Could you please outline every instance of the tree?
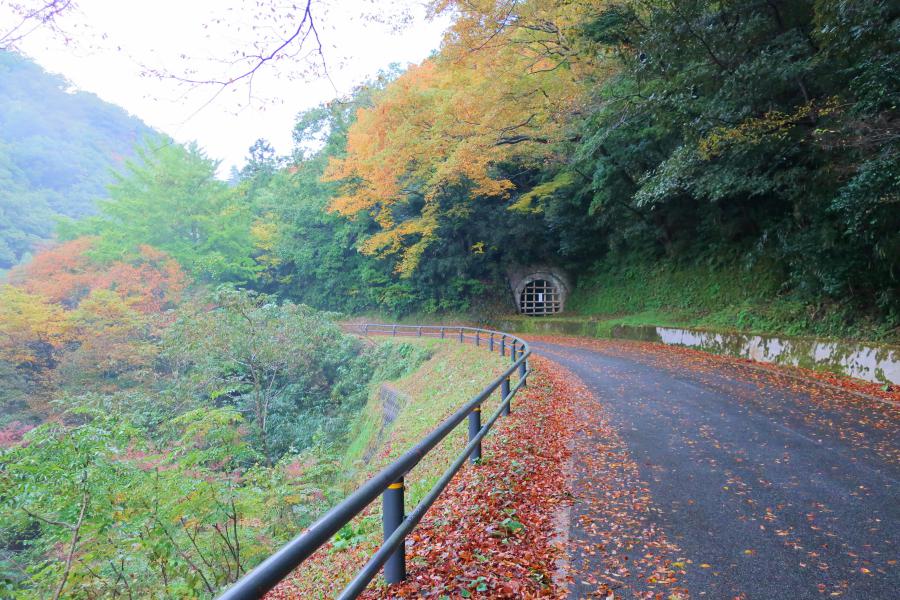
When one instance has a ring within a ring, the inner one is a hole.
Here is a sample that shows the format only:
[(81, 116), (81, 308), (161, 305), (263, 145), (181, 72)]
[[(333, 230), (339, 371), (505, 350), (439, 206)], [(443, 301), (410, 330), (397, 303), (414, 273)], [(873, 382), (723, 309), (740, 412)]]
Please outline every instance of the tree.
[(153, 362), (159, 351), (154, 339), (159, 333), (159, 323), (154, 322), (152, 318), (136, 310), (133, 305), (114, 291), (103, 289), (95, 289), (70, 314), (71, 342), (59, 357), (59, 363), (54, 370), (53, 378), (58, 386), (73, 393), (85, 393), (91, 390), (109, 391), (123, 391), (133, 387), (149, 376), (153, 376)]
[(69, 320), (63, 309), (49, 302), (43, 297), (29, 293), (10, 285), (1, 285), (0, 290), (0, 360), (31, 370), (38, 370), (52, 366), (55, 362), (56, 353), (70, 337), (71, 332)]
[(177, 304), (187, 283), (187, 279), (177, 262), (165, 253), (146, 245), (137, 246), (135, 253), (125, 261), (116, 261), (106, 264), (91, 256), (100, 241), (95, 237), (81, 237), (58, 245), (46, 247), (35, 255), (30, 261), (14, 269), (10, 275), (11, 281), (31, 293), (39, 294), (51, 301), (72, 309), (94, 290), (113, 290), (134, 309), (146, 313), (160, 312)]
[[(866, 310), (896, 311), (896, 235), (896, 186), (885, 162), (896, 156), (896, 136), (890, 132), (896, 105), (887, 89), (895, 79), (897, 10), (884, 1), (866, 4), (820, 2), (775, 3), (697, 2), (629, 2), (596, 15), (582, 31), (595, 44), (606, 44), (619, 58), (621, 73), (594, 92), (569, 172), (577, 175), (569, 193), (577, 194), (581, 185), (591, 186), (590, 209), (620, 257), (637, 254), (674, 259), (734, 260), (740, 254), (748, 261), (771, 260), (783, 268), (785, 287), (804, 298), (845, 300), (851, 296)], [(871, 238), (859, 228), (863, 213), (869, 220)]]
[(335, 195), (336, 184), (321, 182), (321, 177), (330, 156), (342, 154), (345, 148), (347, 131), (359, 107), (370, 105), (372, 92), (397, 75), (393, 73), (383, 73), (379, 80), (359, 88), (350, 98), (312, 109), (300, 114), (293, 134), (296, 146), (292, 164), (265, 179), (264, 185), (259, 185), (256, 177), (249, 183), (247, 194), (260, 216), (254, 226), (258, 262), (266, 267), (258, 282), (261, 288), (324, 310), (358, 311), (379, 306), (385, 280), (390, 281), (390, 266), (360, 253), (357, 248), (359, 241), (378, 229), (371, 219), (362, 218), (352, 221), (326, 211), (326, 206)]
[(117, 177), (116, 183), (110, 187), (110, 199), (99, 202), (99, 216), (62, 228), (62, 236), (71, 238), (89, 234), (98, 237), (90, 255), (101, 262), (130, 261), (140, 256), (142, 246), (150, 246), (168, 253), (194, 277), (208, 281), (245, 281), (253, 277), (256, 270), (251, 254), (253, 243), (250, 231), (252, 215), (248, 207), (239, 203), (225, 183), (216, 179), (217, 162), (206, 158), (196, 145), (182, 146), (169, 141), (155, 148), (144, 148), (139, 151), (140, 160), (126, 162), (126, 173)]
[(240, 172), (241, 179), (248, 179), (252, 178), (263, 179), (262, 183), (269, 178), (282, 166), (282, 162), (277, 155), (275, 150), (267, 140), (260, 138), (249, 148), (249, 154), (245, 165)]
[(575, 50), (567, 41), (588, 6), (575, 3), (503, 3), (502, 11), (495, 3), (468, 3), (440, 2), (434, 10), (458, 10), (460, 15), (448, 34), (442, 54), (413, 67), (376, 96), (374, 107), (360, 110), (348, 137), (346, 156), (334, 157), (325, 175), (327, 181), (343, 181), (343, 194), (332, 201), (330, 209), (348, 216), (369, 212), (383, 229), (361, 245), (364, 253), (401, 256), (396, 269), (405, 276), (412, 275), (428, 245), (440, 242), (436, 233), (441, 212), (437, 197), (461, 186), (469, 196), (508, 198), (517, 186), (501, 167), (512, 162), (519, 170), (537, 168), (553, 157), (556, 144), (568, 139), (567, 121), (583, 104), (585, 70), (596, 69), (587, 56), (575, 61)]
[[(226, 409), (206, 409), (182, 415), (169, 424), (169, 448), (155, 446), (147, 432), (133, 427), (121, 418), (82, 412), (71, 415), (87, 421), (71, 427), (51, 422), (25, 433), (25, 443), (0, 449), (0, 541), (21, 547), (11, 560), (0, 557), (0, 590), (7, 598), (62, 597), (115, 598), (125, 596), (151, 598), (211, 597), (273, 551), (289, 526), (291, 509), (305, 498), (302, 484), (291, 484), (279, 471), (235, 470), (247, 448), (239, 437), (240, 415)], [(265, 519), (249, 518), (265, 514)]]
[(164, 351), (187, 393), (200, 396), (215, 404), (235, 408), (252, 423), (252, 439), (268, 466), (292, 448), (299, 449), (309, 445), (315, 432), (329, 426), (331, 420), (341, 413), (342, 398), (332, 396), (332, 387), (356, 361), (358, 342), (343, 333), (330, 318), (305, 306), (288, 303), (279, 304), (272, 298), (251, 292), (220, 289), (200, 305), (186, 308), (164, 335)]

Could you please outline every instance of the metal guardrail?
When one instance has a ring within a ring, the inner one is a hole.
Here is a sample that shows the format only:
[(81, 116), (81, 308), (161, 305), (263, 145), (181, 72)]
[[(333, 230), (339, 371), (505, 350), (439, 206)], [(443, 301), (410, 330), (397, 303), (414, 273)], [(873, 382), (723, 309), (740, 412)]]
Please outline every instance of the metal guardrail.
[[(469, 342), (493, 352), (496, 347), (502, 356), (509, 354), (512, 364), (478, 394), (441, 423), (413, 447), (358, 488), (314, 523), (219, 596), (219, 600), (260, 599), (377, 498), (382, 495), (384, 543), (338, 597), (342, 600), (357, 598), (383, 566), (387, 583), (398, 583), (406, 578), (405, 539), (468, 459), (475, 464), (481, 457), (481, 441), (500, 417), (510, 413), (512, 396), (527, 383), (528, 361), (531, 351), (527, 342), (513, 335), (501, 332), (461, 326), (425, 326), (366, 324), (360, 326), (360, 333), (399, 336), (455, 338), (461, 343)], [(408, 515), (404, 515), (404, 477), (438, 444), (464, 420), (468, 419), (468, 444), (432, 488)], [(481, 421), (481, 406), (496, 389), (500, 390), (500, 405), (483, 425)], [(517, 372), (518, 379), (514, 386), (510, 386), (511, 376)]]

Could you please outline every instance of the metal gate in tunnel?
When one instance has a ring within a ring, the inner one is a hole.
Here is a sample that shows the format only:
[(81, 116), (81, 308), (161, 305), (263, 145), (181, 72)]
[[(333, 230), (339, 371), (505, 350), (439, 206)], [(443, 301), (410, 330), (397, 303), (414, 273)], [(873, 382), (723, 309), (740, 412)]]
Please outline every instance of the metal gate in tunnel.
[(559, 288), (550, 281), (543, 279), (537, 279), (527, 283), (522, 290), (519, 299), (519, 305), (520, 313), (525, 315), (538, 316), (553, 314), (560, 312), (562, 305), (562, 300)]

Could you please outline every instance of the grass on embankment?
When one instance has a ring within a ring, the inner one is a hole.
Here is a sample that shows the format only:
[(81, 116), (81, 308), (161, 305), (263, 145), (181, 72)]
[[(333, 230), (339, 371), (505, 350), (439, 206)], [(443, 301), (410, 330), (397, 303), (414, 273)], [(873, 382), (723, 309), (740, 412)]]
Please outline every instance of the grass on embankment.
[(761, 263), (749, 269), (737, 264), (729, 266), (679, 265), (668, 262), (608, 266), (581, 280), (567, 302), (565, 320), (581, 320), (593, 318), (597, 336), (607, 335), (615, 325), (660, 325), (788, 336), (810, 336), (884, 342), (900, 342), (900, 316), (885, 316), (874, 318), (849, 305), (836, 302), (812, 303), (781, 291), (783, 278), (768, 265)]
[[(361, 426), (358, 430), (366, 432), (358, 437), (350, 447), (344, 458), (345, 468), (359, 470), (361, 480), (390, 463), (405, 452), (447, 417), (478, 393), (509, 365), (509, 360), (488, 352), (485, 346), (478, 348), (449, 339), (443, 340), (411, 340), (410, 343), (422, 345), (432, 351), (432, 357), (413, 373), (391, 384), (393, 388), (410, 399), (387, 430), (384, 440), (367, 465), (360, 464), (363, 454), (377, 440), (371, 439), (379, 427)], [(459, 426), (417, 466), (407, 483), (407, 498), (414, 504), (427, 492), (466, 443), (466, 428), (464, 423)], [(360, 422), (377, 423), (381, 418), (381, 401), (374, 392), (369, 403), (359, 418)], [(499, 398), (496, 393), (484, 406), (486, 416), (497, 406)]]
[[(382, 439), (368, 463), (363, 460), (367, 450), (377, 443), (382, 417), (382, 404), (378, 388), (372, 390), (369, 401), (352, 426), (351, 440), (340, 462), (349, 482), (347, 493), (405, 452), (463, 404), (479, 392), (509, 365), (509, 358), (489, 353), (485, 347), (477, 348), (469, 344), (460, 344), (450, 337), (446, 340), (403, 338), (402, 341), (427, 349), (431, 355), (417, 370), (389, 384), (408, 399), (392, 424), (382, 434)], [(321, 549), (294, 573), (288, 584), (270, 597), (332, 598), (341, 590), (377, 548), (381, 540), (381, 502), (375, 501), (369, 509), (340, 532), (332, 546)], [(466, 444), (467, 428), (464, 420), (447, 438), (425, 457), (406, 479), (406, 505), (408, 509), (415, 505), (433, 485)], [(499, 397), (495, 393), (485, 406), (484, 413), (489, 416), (498, 405)], [(374, 337), (376, 342), (394, 339)]]

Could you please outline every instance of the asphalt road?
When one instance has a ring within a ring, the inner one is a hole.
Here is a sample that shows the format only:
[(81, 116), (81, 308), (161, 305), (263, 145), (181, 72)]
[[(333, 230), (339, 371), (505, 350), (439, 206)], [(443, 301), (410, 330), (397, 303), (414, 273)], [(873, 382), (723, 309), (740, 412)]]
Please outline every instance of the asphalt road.
[[(677, 548), (669, 559), (684, 567), (678, 578), (692, 598), (801, 599), (841, 598), (874, 600), (900, 598), (900, 474), (896, 422), (874, 413), (879, 408), (838, 392), (732, 365), (717, 370), (681, 363), (678, 357), (649, 352), (578, 348), (535, 341), (532, 345), (536, 352), (571, 370), (583, 380), (624, 444), (651, 499), (642, 516)], [(597, 538), (598, 523), (575, 518), (569, 536), (599, 546), (589, 568), (599, 577), (607, 560)], [(576, 515), (605, 506), (603, 486), (584, 486), (574, 508)], [(636, 573), (623, 581), (616, 598), (637, 598), (649, 592)], [(590, 454), (592, 442), (589, 435), (574, 452), (576, 463)], [(589, 596), (590, 586), (575, 583), (572, 597)], [(599, 523), (599, 530), (608, 530), (608, 524)], [(598, 521), (612, 517), (593, 515)]]

